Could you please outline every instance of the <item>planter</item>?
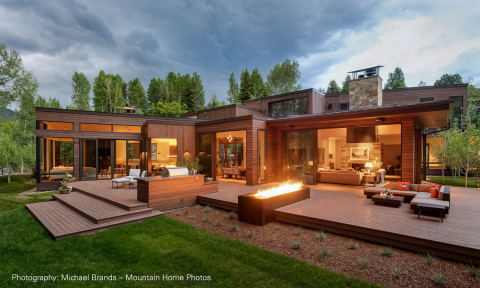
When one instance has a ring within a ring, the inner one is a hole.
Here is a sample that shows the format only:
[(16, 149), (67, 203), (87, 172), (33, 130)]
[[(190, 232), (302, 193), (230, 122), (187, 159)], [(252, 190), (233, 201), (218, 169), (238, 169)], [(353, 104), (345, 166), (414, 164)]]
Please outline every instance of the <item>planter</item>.
[(72, 191), (72, 187), (67, 188), (69, 189), (58, 189), (61, 195), (62, 194), (68, 194)]

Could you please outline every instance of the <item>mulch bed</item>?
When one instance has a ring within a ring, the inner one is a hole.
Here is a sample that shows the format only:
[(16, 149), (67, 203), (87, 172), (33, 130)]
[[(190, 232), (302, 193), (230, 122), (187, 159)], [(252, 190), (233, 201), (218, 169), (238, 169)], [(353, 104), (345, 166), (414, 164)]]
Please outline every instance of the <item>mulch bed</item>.
[[(353, 238), (325, 232), (326, 237), (322, 242), (318, 238), (320, 231), (308, 228), (277, 222), (262, 226), (258, 226), (238, 221), (237, 215), (231, 218), (231, 212), (219, 209), (199, 205), (165, 213), (166, 216), (208, 231), (241, 241), (314, 264), (333, 271), (342, 273), (382, 285), (396, 287), (480, 287), (480, 278), (475, 278), (469, 275), (465, 264), (436, 257), (433, 264), (427, 264), (423, 254), (408, 251), (389, 247)], [(444, 277), (443, 285), (435, 283), (432, 278), (440, 274)], [(388, 254), (384, 249), (391, 249), (392, 254), (390, 257), (381, 255), (382, 251)], [(394, 276), (394, 269), (399, 270), (398, 277)]]

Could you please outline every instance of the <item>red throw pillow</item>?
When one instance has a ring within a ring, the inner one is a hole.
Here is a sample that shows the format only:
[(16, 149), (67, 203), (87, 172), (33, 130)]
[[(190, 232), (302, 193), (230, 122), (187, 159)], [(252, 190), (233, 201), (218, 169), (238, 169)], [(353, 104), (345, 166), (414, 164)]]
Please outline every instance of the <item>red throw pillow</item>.
[(439, 191), (441, 187), (441, 185), (432, 183), (431, 186), (432, 187), (437, 188)]
[(437, 187), (433, 187), (433, 185), (429, 190), (429, 191), (431, 194), (431, 198), (437, 198), (439, 193), (439, 189)]
[(398, 190), (403, 191), (407, 191), (411, 190), (409, 188), (410, 182), (398, 182)]

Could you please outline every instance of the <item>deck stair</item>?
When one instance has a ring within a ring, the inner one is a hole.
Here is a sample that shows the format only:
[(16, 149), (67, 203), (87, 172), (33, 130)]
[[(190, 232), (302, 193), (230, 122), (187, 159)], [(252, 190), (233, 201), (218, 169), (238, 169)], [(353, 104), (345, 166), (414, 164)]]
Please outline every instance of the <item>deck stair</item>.
[(54, 201), (30, 204), (26, 205), (35, 218), (46, 228), (55, 239), (81, 234), (91, 233), (96, 231), (103, 230), (110, 227), (136, 222), (163, 214), (162, 212), (148, 208), (148, 203), (134, 201), (130, 201), (130, 205), (125, 206), (125, 201), (119, 205), (115, 205), (110, 197), (104, 198), (89, 194), (80, 192), (73, 192), (69, 194), (53, 194)]

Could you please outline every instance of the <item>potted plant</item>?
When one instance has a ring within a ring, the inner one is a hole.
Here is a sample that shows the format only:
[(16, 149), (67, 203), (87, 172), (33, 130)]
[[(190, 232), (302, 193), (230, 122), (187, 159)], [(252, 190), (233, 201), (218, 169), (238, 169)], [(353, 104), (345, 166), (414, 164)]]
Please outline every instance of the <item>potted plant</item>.
[(59, 190), (60, 194), (69, 194), (72, 190), (72, 186), (69, 186), (67, 181), (65, 178), (61, 183), (60, 188), (59, 186)]
[(184, 157), (183, 161), (178, 163), (177, 164), (178, 167), (187, 167), (189, 174), (196, 174), (197, 172), (198, 171), (202, 169), (202, 165), (199, 164), (199, 158), (190, 156), (191, 157)]
[(67, 172), (65, 177), (64, 179), (68, 182), (66, 183), (70, 183), (74, 181), (73, 176), (69, 173)]

